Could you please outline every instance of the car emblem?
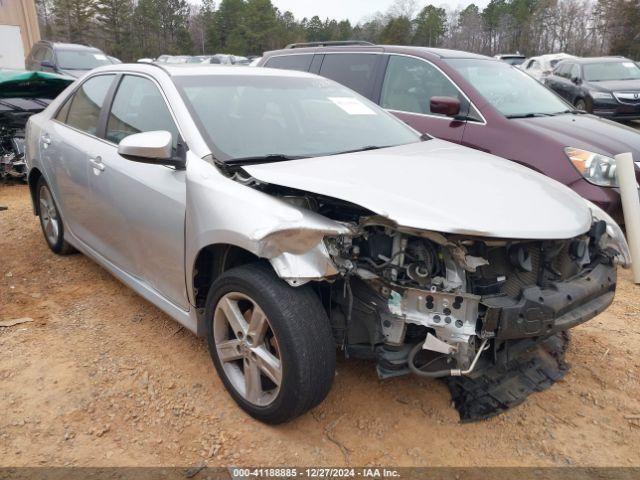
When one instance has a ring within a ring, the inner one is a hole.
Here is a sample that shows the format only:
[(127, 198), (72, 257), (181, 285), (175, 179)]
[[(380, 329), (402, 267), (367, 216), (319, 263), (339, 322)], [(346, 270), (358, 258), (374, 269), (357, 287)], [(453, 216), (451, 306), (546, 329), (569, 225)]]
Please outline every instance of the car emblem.
[(640, 98), (640, 93), (634, 93), (634, 99), (636, 99), (636, 100)]

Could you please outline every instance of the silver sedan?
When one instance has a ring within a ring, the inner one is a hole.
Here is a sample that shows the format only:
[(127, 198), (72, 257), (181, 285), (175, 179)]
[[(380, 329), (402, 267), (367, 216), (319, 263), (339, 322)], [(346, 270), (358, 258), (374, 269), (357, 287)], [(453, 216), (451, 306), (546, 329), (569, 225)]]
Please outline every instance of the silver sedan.
[(559, 183), (504, 159), (418, 134), (372, 102), (335, 82), (305, 73), (266, 69), (142, 64), (114, 65), (93, 70), (68, 88), (42, 113), (30, 118), (27, 134), (28, 179), (47, 245), (58, 255), (81, 251), (197, 335), (207, 336), (214, 365), (234, 400), (251, 415), (270, 424), (287, 421), (314, 407), (328, 394), (335, 372), (336, 354), (373, 360), (381, 379), (410, 373), (427, 378), (446, 378), (462, 419), (483, 418), (497, 413), (562, 377), (566, 330), (595, 316), (610, 304), (616, 286), (616, 264), (629, 265), (628, 249), (619, 227), (606, 214)]

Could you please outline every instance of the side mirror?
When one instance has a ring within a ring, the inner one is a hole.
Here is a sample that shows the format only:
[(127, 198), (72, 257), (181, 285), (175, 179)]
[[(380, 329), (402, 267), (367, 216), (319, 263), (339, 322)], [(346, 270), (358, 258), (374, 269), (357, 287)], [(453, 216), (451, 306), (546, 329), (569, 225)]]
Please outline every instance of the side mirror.
[(576, 84), (574, 85), (579, 85), (581, 83), (581, 79), (577, 77), (572, 77), (571, 79), (572, 83)]
[(182, 153), (177, 157), (172, 157), (172, 135), (167, 131), (150, 131), (127, 136), (121, 141), (118, 147), (118, 154), (124, 158), (136, 162), (174, 166), (178, 169), (184, 169), (186, 164), (186, 160), (183, 149), (179, 149)]
[(461, 106), (459, 99), (453, 97), (439, 96), (435, 96), (430, 98), (430, 111), (433, 113), (454, 117), (459, 114)]

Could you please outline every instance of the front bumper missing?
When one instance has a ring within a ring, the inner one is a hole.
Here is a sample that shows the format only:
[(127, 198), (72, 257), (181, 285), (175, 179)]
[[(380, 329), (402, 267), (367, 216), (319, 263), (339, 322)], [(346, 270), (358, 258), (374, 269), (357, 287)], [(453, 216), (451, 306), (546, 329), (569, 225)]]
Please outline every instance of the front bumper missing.
[(483, 327), (484, 331), (496, 331), (496, 339), (515, 339), (541, 336), (563, 331), (590, 320), (608, 307), (613, 300), (616, 284), (616, 266), (600, 264), (584, 275), (568, 281), (553, 283), (544, 289), (537, 286), (523, 288), (521, 299), (517, 300), (504, 296), (483, 298), (480, 303), (487, 307)]

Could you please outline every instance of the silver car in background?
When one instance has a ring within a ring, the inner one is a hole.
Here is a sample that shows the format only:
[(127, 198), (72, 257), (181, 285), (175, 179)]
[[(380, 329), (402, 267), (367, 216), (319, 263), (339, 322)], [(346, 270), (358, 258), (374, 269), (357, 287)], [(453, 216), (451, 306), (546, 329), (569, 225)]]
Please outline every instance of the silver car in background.
[(628, 249), (619, 227), (606, 214), (559, 183), (516, 164), (448, 142), (422, 136), (365, 98), (330, 80), (297, 71), (159, 64), (112, 65), (94, 70), (68, 88), (42, 113), (30, 118), (26, 141), (31, 193), (47, 244), (58, 255), (80, 250), (194, 333), (207, 337), (213, 362), (226, 388), (244, 411), (265, 422), (280, 423), (298, 416), (324, 400), (335, 374), (336, 348), (345, 356), (372, 359), (381, 378), (413, 373), (421, 377), (446, 379), (463, 421), (489, 417), (523, 401), (530, 392), (546, 388), (565, 373), (566, 330), (602, 312), (612, 301), (616, 284), (616, 265), (629, 263)]
[(546, 78), (550, 76), (558, 63), (563, 60), (577, 57), (564, 53), (557, 53), (555, 54), (548, 54), (527, 58), (520, 66), (521, 69), (533, 77), (541, 83), (545, 85)]

